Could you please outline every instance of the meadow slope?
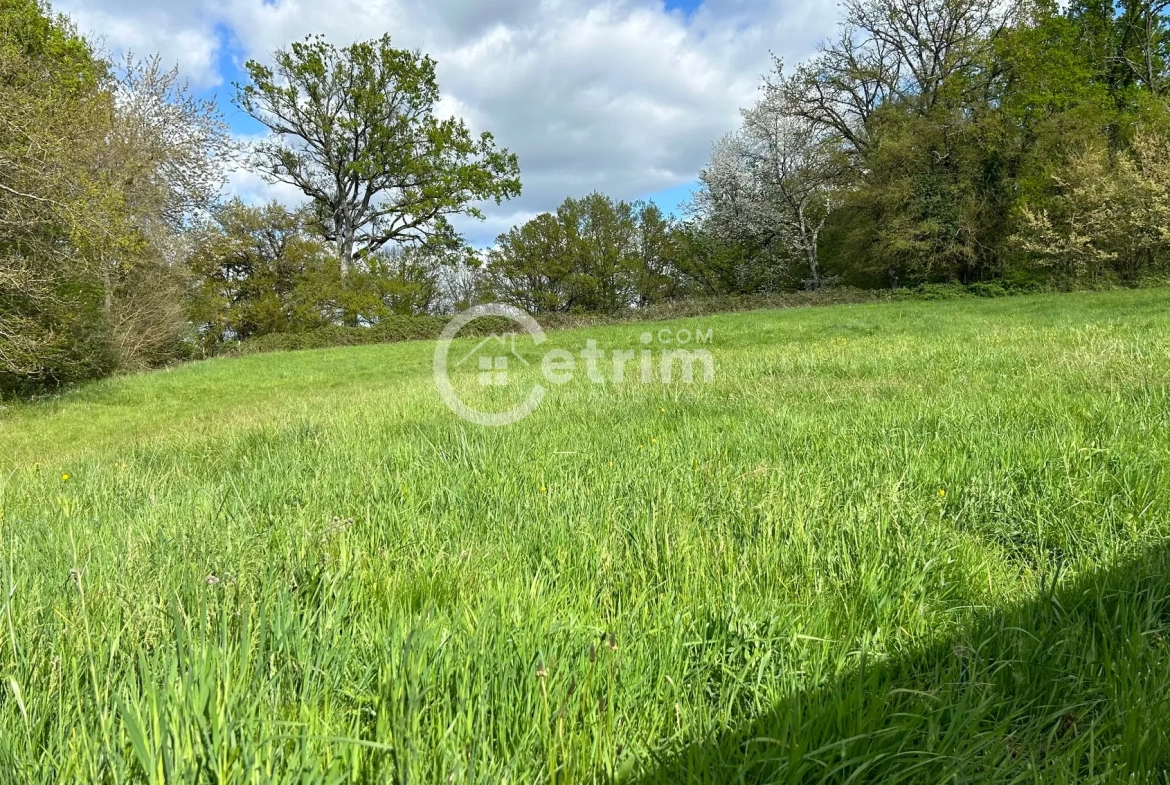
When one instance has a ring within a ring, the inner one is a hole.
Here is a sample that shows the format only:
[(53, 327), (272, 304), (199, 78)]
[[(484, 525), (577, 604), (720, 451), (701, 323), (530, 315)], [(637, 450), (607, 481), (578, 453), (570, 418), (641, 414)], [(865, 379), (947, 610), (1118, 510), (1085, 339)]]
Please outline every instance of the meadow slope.
[[(430, 342), (217, 359), (100, 384), (0, 412), (0, 782), (528, 782), (1167, 781), (1170, 758), (1170, 406), (1170, 289), (741, 313), (667, 324), (713, 331), (713, 384), (593, 385), (581, 374), (519, 425), (490, 430), (459, 421), (440, 401), (432, 381)], [(552, 346), (637, 348), (642, 324), (549, 334)], [(510, 391), (467, 386), (468, 395), (503, 400)]]

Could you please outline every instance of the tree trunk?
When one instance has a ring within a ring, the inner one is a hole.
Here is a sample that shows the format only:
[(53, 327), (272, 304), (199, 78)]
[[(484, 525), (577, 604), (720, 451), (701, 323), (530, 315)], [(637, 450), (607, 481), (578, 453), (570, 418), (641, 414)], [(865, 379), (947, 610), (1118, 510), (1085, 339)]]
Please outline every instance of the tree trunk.
[(341, 276), (346, 278), (352, 265), (353, 251), (353, 240), (352, 231), (347, 227), (340, 235), (337, 242), (337, 250)]
[(806, 218), (806, 204), (801, 204), (798, 209), (799, 227), (802, 242), (810, 269), (812, 289), (819, 289), (821, 285), (819, 271), (817, 251), (819, 230), (810, 225)]
[(813, 289), (819, 289), (821, 285), (817, 254), (817, 237), (815, 231), (812, 236), (806, 243), (806, 251), (810, 268), (812, 285)]

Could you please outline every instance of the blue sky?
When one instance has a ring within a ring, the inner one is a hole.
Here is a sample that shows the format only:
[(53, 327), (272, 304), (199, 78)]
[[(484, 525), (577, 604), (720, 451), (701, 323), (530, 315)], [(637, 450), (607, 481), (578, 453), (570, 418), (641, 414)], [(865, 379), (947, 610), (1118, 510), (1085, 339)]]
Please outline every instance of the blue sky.
[[(714, 141), (737, 126), (739, 108), (753, 103), (773, 52), (791, 63), (804, 59), (833, 28), (836, 8), (818, 0), (243, 0), (56, 0), (55, 7), (73, 16), (83, 31), (102, 38), (107, 49), (145, 55), (160, 52), (165, 62), (176, 64), (201, 96), (216, 97), (234, 131), (244, 139), (263, 130), (231, 106), (232, 82), (240, 79), (239, 64), (250, 58), (265, 60), (270, 52), (310, 33), (320, 33), (339, 45), (389, 32), (397, 45), (424, 50), (438, 61), (443, 113), (462, 116), (474, 130), (489, 130), (520, 158), (525, 193), (502, 206), (487, 205), (488, 220), (459, 226), (473, 243), (485, 244), (512, 225), (557, 206), (564, 198), (598, 190), (620, 199), (652, 198), (669, 210), (687, 199)], [(252, 172), (234, 172), (230, 191), (252, 201), (276, 198), (293, 203), (302, 197), (288, 188), (272, 187)]]
[(697, 10), (701, 4), (701, 0), (666, 0), (665, 4), (665, 9), (669, 11), (676, 10), (682, 11), (685, 14), (690, 14)]

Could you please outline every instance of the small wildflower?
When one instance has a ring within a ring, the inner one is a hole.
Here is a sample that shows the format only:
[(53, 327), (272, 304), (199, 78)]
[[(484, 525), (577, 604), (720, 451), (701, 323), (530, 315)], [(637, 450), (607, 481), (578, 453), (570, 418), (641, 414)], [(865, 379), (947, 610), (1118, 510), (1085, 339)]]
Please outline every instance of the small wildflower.
[(543, 664), (539, 664), (536, 673), (537, 677), (542, 679), (547, 677), (548, 673), (546, 669)]
[(61, 481), (64, 482), (68, 482), (71, 478), (71, 476), (67, 473), (63, 473), (61, 476)]
[(657, 438), (653, 438), (652, 440), (652, 444), (658, 444), (658, 440)]
[(660, 413), (665, 413), (665, 408), (660, 408)]
[(946, 490), (944, 489), (940, 489), (938, 493), (939, 497), (941, 498), (945, 498), (947, 494)]
[(540, 489), (541, 493), (547, 493), (547, 486), (546, 486), (542, 484), (541, 488)]
[(209, 574), (206, 580), (207, 585), (212, 586), (216, 586), (221, 582), (219, 578), (213, 574)]

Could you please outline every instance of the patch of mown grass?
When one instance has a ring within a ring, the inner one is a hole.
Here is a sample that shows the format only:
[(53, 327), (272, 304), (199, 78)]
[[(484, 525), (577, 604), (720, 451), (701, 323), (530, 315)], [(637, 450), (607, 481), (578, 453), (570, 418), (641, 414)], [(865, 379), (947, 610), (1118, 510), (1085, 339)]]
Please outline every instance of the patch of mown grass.
[[(114, 379), (0, 415), (0, 771), (13, 781), (267, 782), (888, 781), (1162, 781), (1170, 760), (1165, 714), (1170, 672), (1170, 573), (1167, 569), (1169, 293), (1145, 291), (851, 306), (710, 316), (664, 325), (713, 331), (717, 373), (713, 384), (597, 386), (582, 377), (553, 390), (537, 413), (509, 429), (487, 430), (458, 421), (441, 403), (430, 378), (431, 345), (412, 343), (213, 360), (144, 376)], [(642, 324), (550, 333), (550, 345), (579, 350), (590, 337), (603, 348), (637, 348)], [(462, 385), (473, 400), (508, 396)]]

